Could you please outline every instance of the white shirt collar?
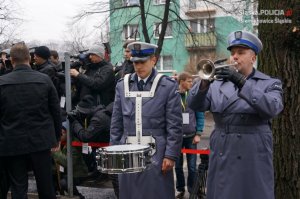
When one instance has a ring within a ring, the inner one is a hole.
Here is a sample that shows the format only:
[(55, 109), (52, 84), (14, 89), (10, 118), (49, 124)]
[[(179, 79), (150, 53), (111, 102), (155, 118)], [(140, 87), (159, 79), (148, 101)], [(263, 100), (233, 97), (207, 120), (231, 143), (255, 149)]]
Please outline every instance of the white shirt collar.
[(145, 78), (146, 79), (141, 79), (138, 75), (138, 82), (141, 80), (145, 81), (143, 82), (146, 83), (151, 74), (150, 75)]

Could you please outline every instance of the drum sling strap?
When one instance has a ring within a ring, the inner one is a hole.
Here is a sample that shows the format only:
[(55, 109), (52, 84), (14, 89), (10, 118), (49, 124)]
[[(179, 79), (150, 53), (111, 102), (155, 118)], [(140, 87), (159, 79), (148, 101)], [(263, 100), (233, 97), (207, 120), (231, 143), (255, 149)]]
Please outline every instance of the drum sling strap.
[(154, 80), (152, 85), (150, 91), (129, 91), (129, 80), (130, 74), (126, 74), (124, 78), (124, 83), (125, 97), (127, 98), (131, 97), (136, 99), (135, 108), (135, 115), (136, 131), (136, 135), (134, 136), (127, 136), (127, 143), (136, 144), (149, 145), (154, 144), (155, 140), (152, 136), (143, 136), (142, 121), (142, 97), (147, 98), (151, 97), (150, 98), (154, 97), (157, 86), (159, 81), (163, 75), (158, 73)]

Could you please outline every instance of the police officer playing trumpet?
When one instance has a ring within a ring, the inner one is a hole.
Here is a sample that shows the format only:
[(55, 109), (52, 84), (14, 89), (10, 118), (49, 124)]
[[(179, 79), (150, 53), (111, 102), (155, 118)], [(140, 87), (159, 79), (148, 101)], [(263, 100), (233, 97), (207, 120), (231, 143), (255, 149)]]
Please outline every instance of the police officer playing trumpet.
[(212, 133), (210, 139), (210, 154), (207, 185), (207, 199), (274, 199), (274, 175), (272, 155), (273, 155), (273, 150), (271, 126), (271, 119), (280, 113), (283, 109), (282, 98), (282, 84), (280, 80), (271, 77), (257, 70), (253, 67), (258, 53), (262, 50), (262, 44), (259, 38), (255, 35), (246, 31), (234, 31), (228, 37), (228, 49), (231, 53), (230, 60), (236, 67), (216, 67), (215, 70), (214, 78), (202, 79), (193, 86), (187, 101), (190, 107), (196, 111), (211, 111), (214, 117), (215, 123), (215, 128)]

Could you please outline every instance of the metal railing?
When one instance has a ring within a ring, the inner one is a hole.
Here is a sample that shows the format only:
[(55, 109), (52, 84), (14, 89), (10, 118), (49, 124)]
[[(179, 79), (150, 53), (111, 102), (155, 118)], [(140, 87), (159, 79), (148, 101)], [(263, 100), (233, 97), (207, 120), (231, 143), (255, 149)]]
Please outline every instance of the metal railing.
[(187, 33), (185, 37), (185, 47), (188, 48), (215, 48), (217, 43), (217, 41), (216, 36), (214, 32), (210, 32), (206, 33)]

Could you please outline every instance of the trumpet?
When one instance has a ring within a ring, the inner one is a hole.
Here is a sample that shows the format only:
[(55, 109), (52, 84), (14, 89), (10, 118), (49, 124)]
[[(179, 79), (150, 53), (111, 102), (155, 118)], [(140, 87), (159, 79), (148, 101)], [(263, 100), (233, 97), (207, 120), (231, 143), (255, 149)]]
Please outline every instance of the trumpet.
[(196, 68), (198, 72), (198, 77), (200, 77), (202, 79), (209, 80), (216, 79), (215, 76), (215, 72), (216, 68), (230, 67), (238, 65), (237, 64), (236, 62), (233, 64), (215, 65), (211, 60), (207, 59), (203, 59), (202, 61), (201, 59), (199, 63), (198, 63)]

